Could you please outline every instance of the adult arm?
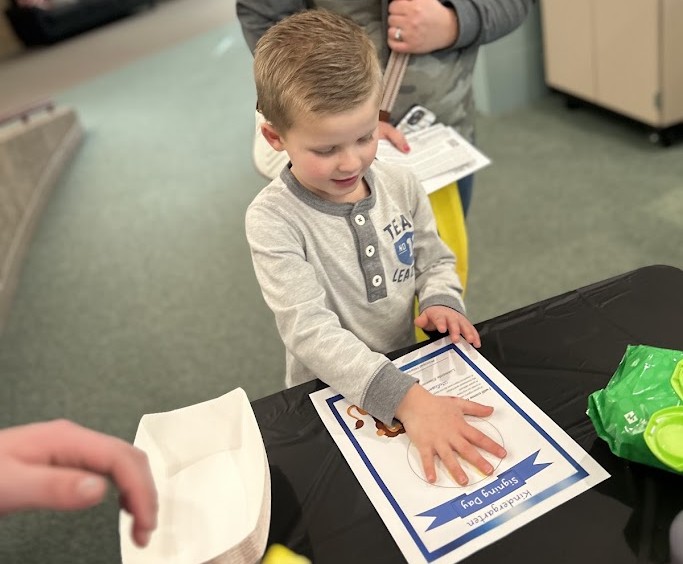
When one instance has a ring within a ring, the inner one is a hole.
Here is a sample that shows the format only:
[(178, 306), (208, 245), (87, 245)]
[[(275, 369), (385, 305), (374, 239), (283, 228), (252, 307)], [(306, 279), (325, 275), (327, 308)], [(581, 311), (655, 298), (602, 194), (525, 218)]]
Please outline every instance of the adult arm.
[[(491, 42), (515, 30), (526, 18), (535, 0), (393, 0), (389, 5), (387, 40), (390, 48), (398, 52), (421, 54), (444, 50), (458, 50)], [(400, 29), (400, 39), (396, 38)]]
[(458, 19), (459, 31), (454, 47), (461, 48), (476, 44), (484, 44), (492, 42), (512, 32), (524, 22), (535, 0), (446, 0), (445, 4), (455, 10)]
[(146, 546), (157, 522), (157, 494), (145, 453), (121, 439), (85, 428), (64, 419), (13, 427), (0, 431), (0, 515), (30, 509), (76, 510), (90, 507), (102, 501), (107, 489), (107, 478), (111, 479), (120, 492), (120, 503), (133, 517), (132, 537), (139, 546)]

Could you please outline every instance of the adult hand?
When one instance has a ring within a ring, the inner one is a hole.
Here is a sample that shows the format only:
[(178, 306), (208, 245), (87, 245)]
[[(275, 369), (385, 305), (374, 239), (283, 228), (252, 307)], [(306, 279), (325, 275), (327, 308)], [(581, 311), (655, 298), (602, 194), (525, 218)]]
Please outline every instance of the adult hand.
[(414, 322), (416, 326), (424, 330), (431, 331), (437, 330), (441, 333), (449, 333), (453, 343), (457, 343), (461, 335), (469, 343), (478, 348), (481, 346), (480, 338), (477, 330), (465, 316), (458, 312), (446, 306), (431, 306), (424, 309), (420, 315), (415, 318)]
[[(448, 47), (454, 44), (459, 34), (459, 26), (457, 16), (454, 10), (447, 7), (437, 0), (394, 0), (389, 3), (388, 32), (388, 45), (392, 50), (402, 53), (422, 54), (427, 53)], [(397, 39), (397, 32), (400, 28), (400, 39)]]
[(410, 151), (410, 148), (404, 135), (402, 132), (389, 123), (380, 120), (378, 128), (378, 133), (379, 139), (385, 139), (389, 141), (400, 151), (405, 153)]
[(66, 420), (56, 420), (8, 428), (0, 431), (0, 515), (28, 509), (76, 510), (91, 507), (103, 501), (107, 488), (107, 477), (113, 481), (119, 490), (121, 506), (133, 516), (132, 539), (141, 547), (147, 544), (157, 522), (157, 495), (146, 455), (140, 450), (120, 439), (85, 428)]
[(468, 479), (458, 460), (458, 455), (487, 475), (491, 474), (495, 468), (480, 454), (478, 447), (502, 459), (507, 454), (504, 448), (479, 430), (468, 424), (464, 417), (466, 415), (481, 417), (489, 416), (493, 411), (492, 407), (451, 396), (435, 396), (418, 384), (414, 384), (410, 389), (398, 407), (396, 414), (419, 453), (427, 482), (432, 483), (436, 481), (434, 457), (438, 456), (456, 482), (461, 485), (468, 484)]

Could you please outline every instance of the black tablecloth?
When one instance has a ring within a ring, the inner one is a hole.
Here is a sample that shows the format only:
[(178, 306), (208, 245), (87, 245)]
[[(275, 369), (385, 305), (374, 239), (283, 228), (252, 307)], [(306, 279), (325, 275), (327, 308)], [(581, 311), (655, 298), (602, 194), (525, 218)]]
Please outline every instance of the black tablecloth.
[[(616, 458), (595, 433), (586, 413), (588, 395), (608, 383), (629, 343), (683, 350), (683, 270), (655, 265), (600, 282), (483, 322), (477, 326), (482, 338), (481, 353), (584, 448), (610, 473), (612, 477), (464, 560), (469, 563), (527, 562), (540, 563), (657, 563), (669, 561), (668, 532), (672, 518), (683, 508), (683, 477)], [(404, 558), (318, 416), (308, 394), (325, 386), (316, 380), (253, 402), (253, 406), (266, 446), (272, 478), (272, 513), (269, 543), (279, 542), (312, 559), (316, 564), (361, 562), (384, 563), (403, 562)]]

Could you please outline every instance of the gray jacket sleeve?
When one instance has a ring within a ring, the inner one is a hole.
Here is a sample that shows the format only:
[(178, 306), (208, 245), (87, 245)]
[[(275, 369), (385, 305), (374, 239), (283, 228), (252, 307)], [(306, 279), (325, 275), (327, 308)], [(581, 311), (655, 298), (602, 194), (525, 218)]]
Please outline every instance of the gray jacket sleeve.
[(524, 22), (535, 0), (446, 0), (444, 4), (454, 9), (458, 18), (460, 31), (457, 41), (452, 48), (458, 49), (492, 42), (512, 32)]
[(236, 11), (244, 37), (253, 54), (258, 39), (264, 34), (266, 30), (279, 21), (290, 15), (308, 8), (306, 0), (237, 0), (236, 5)]
[[(513, 31), (523, 23), (536, 0), (442, 0), (445, 5), (454, 8), (460, 23), (460, 34), (453, 48), (458, 49), (473, 45), (489, 43)], [(313, 4), (305, 0), (236, 0), (236, 12), (246, 41), (252, 53), (258, 40), (269, 27), (293, 13), (310, 8)]]

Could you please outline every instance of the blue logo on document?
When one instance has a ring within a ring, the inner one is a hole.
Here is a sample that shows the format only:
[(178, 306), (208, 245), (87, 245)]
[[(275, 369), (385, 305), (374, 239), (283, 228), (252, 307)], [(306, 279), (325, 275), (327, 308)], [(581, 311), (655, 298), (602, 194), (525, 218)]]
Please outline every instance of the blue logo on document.
[(413, 251), (413, 231), (405, 232), (401, 238), (394, 243), (396, 253), (400, 262), (408, 266), (412, 266), (414, 262)]
[(483, 509), (497, 501), (505, 497), (526, 484), (526, 480), (533, 476), (553, 463), (542, 463), (536, 464), (535, 460), (540, 451), (537, 451), (514, 466), (499, 475), (498, 479), (483, 487), (476, 490), (469, 494), (462, 495), (452, 500), (417, 515), (419, 516), (432, 517), (433, 521), (426, 530), (431, 530), (458, 518), (465, 518), (474, 513)]

